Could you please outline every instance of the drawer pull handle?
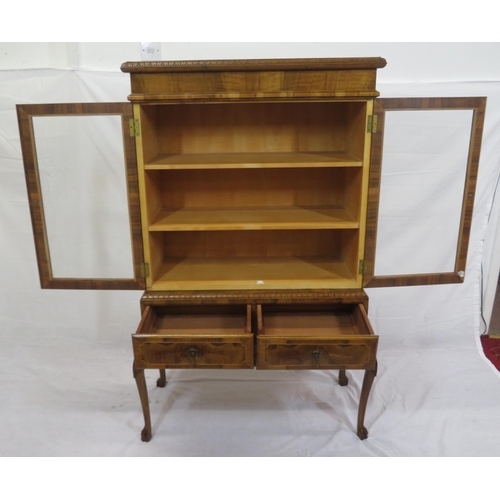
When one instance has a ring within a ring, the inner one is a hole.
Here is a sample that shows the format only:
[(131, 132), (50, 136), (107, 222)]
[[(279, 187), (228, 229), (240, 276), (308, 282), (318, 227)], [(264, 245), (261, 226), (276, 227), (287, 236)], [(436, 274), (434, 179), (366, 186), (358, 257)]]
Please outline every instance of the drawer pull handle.
[(196, 356), (198, 355), (198, 351), (196, 349), (192, 348), (188, 350), (192, 367), (196, 366)]
[(315, 360), (315, 365), (316, 367), (319, 366), (319, 359), (321, 354), (320, 351), (316, 350), (313, 350), (311, 354), (313, 359)]

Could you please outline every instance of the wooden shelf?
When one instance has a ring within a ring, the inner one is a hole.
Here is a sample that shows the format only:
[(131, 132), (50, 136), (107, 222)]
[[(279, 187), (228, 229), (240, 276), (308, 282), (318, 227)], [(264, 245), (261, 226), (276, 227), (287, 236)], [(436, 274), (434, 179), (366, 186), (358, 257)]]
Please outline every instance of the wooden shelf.
[(247, 168), (293, 168), (316, 167), (362, 167), (362, 161), (345, 152), (305, 152), (269, 153), (204, 153), (159, 155), (145, 165), (145, 170), (194, 169), (203, 169), (207, 168), (216, 169)]
[(252, 290), (275, 289), (310, 289), (333, 288), (343, 289), (360, 287), (343, 262), (325, 257), (300, 258), (296, 257), (253, 257), (217, 258), (187, 257), (166, 259), (152, 285), (151, 290), (219, 290), (242, 289)]
[(148, 230), (153, 231), (192, 231), (215, 230), (252, 230), (275, 229), (355, 229), (359, 228), (359, 223), (348, 210), (342, 207), (239, 207), (222, 209), (208, 208), (184, 208), (176, 210), (162, 209), (155, 218)]

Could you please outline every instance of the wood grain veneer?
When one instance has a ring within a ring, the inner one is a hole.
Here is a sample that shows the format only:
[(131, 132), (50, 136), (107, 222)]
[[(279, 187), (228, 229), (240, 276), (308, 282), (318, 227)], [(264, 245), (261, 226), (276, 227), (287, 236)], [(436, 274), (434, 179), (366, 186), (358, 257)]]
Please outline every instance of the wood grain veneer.
[(132, 93), (129, 97), (130, 101), (143, 102), (214, 100), (230, 100), (275, 98), (275, 99), (308, 97), (375, 97), (379, 93), (375, 90), (376, 68), (384, 67), (386, 63), (382, 58), (359, 58), (327, 59), (318, 59), (211, 61), (184, 61), (123, 63), (121, 70), (131, 74)]

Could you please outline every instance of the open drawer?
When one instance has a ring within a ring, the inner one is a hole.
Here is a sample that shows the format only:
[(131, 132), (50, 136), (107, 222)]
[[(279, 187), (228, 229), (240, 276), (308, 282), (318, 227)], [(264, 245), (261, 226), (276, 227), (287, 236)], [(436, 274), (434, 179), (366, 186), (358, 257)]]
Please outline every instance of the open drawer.
[(254, 339), (251, 329), (251, 305), (226, 307), (222, 306), (198, 307), (146, 307), (140, 324), (136, 333), (132, 337), (136, 369), (153, 368), (254, 368)]
[(275, 306), (257, 306), (258, 335), (257, 340), (257, 369), (358, 369), (371, 370), (375, 369), (378, 338), (373, 332), (363, 305), (359, 304), (343, 304), (315, 308), (310, 305), (301, 310), (296, 307), (292, 310)]

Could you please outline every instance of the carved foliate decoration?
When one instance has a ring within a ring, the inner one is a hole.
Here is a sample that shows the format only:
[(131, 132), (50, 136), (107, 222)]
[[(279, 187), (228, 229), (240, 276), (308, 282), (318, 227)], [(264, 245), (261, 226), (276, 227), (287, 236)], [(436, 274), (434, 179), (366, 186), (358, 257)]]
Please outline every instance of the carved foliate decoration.
[(254, 71), (292, 69), (308, 70), (329, 69), (375, 69), (385, 67), (386, 61), (382, 58), (374, 57), (372, 58), (323, 58), (301, 59), (253, 59), (231, 60), (205, 60), (183, 61), (151, 61), (129, 62), (123, 63), (120, 69), (124, 72), (157, 72), (184, 71), (218, 71), (222, 70), (237, 71)]

